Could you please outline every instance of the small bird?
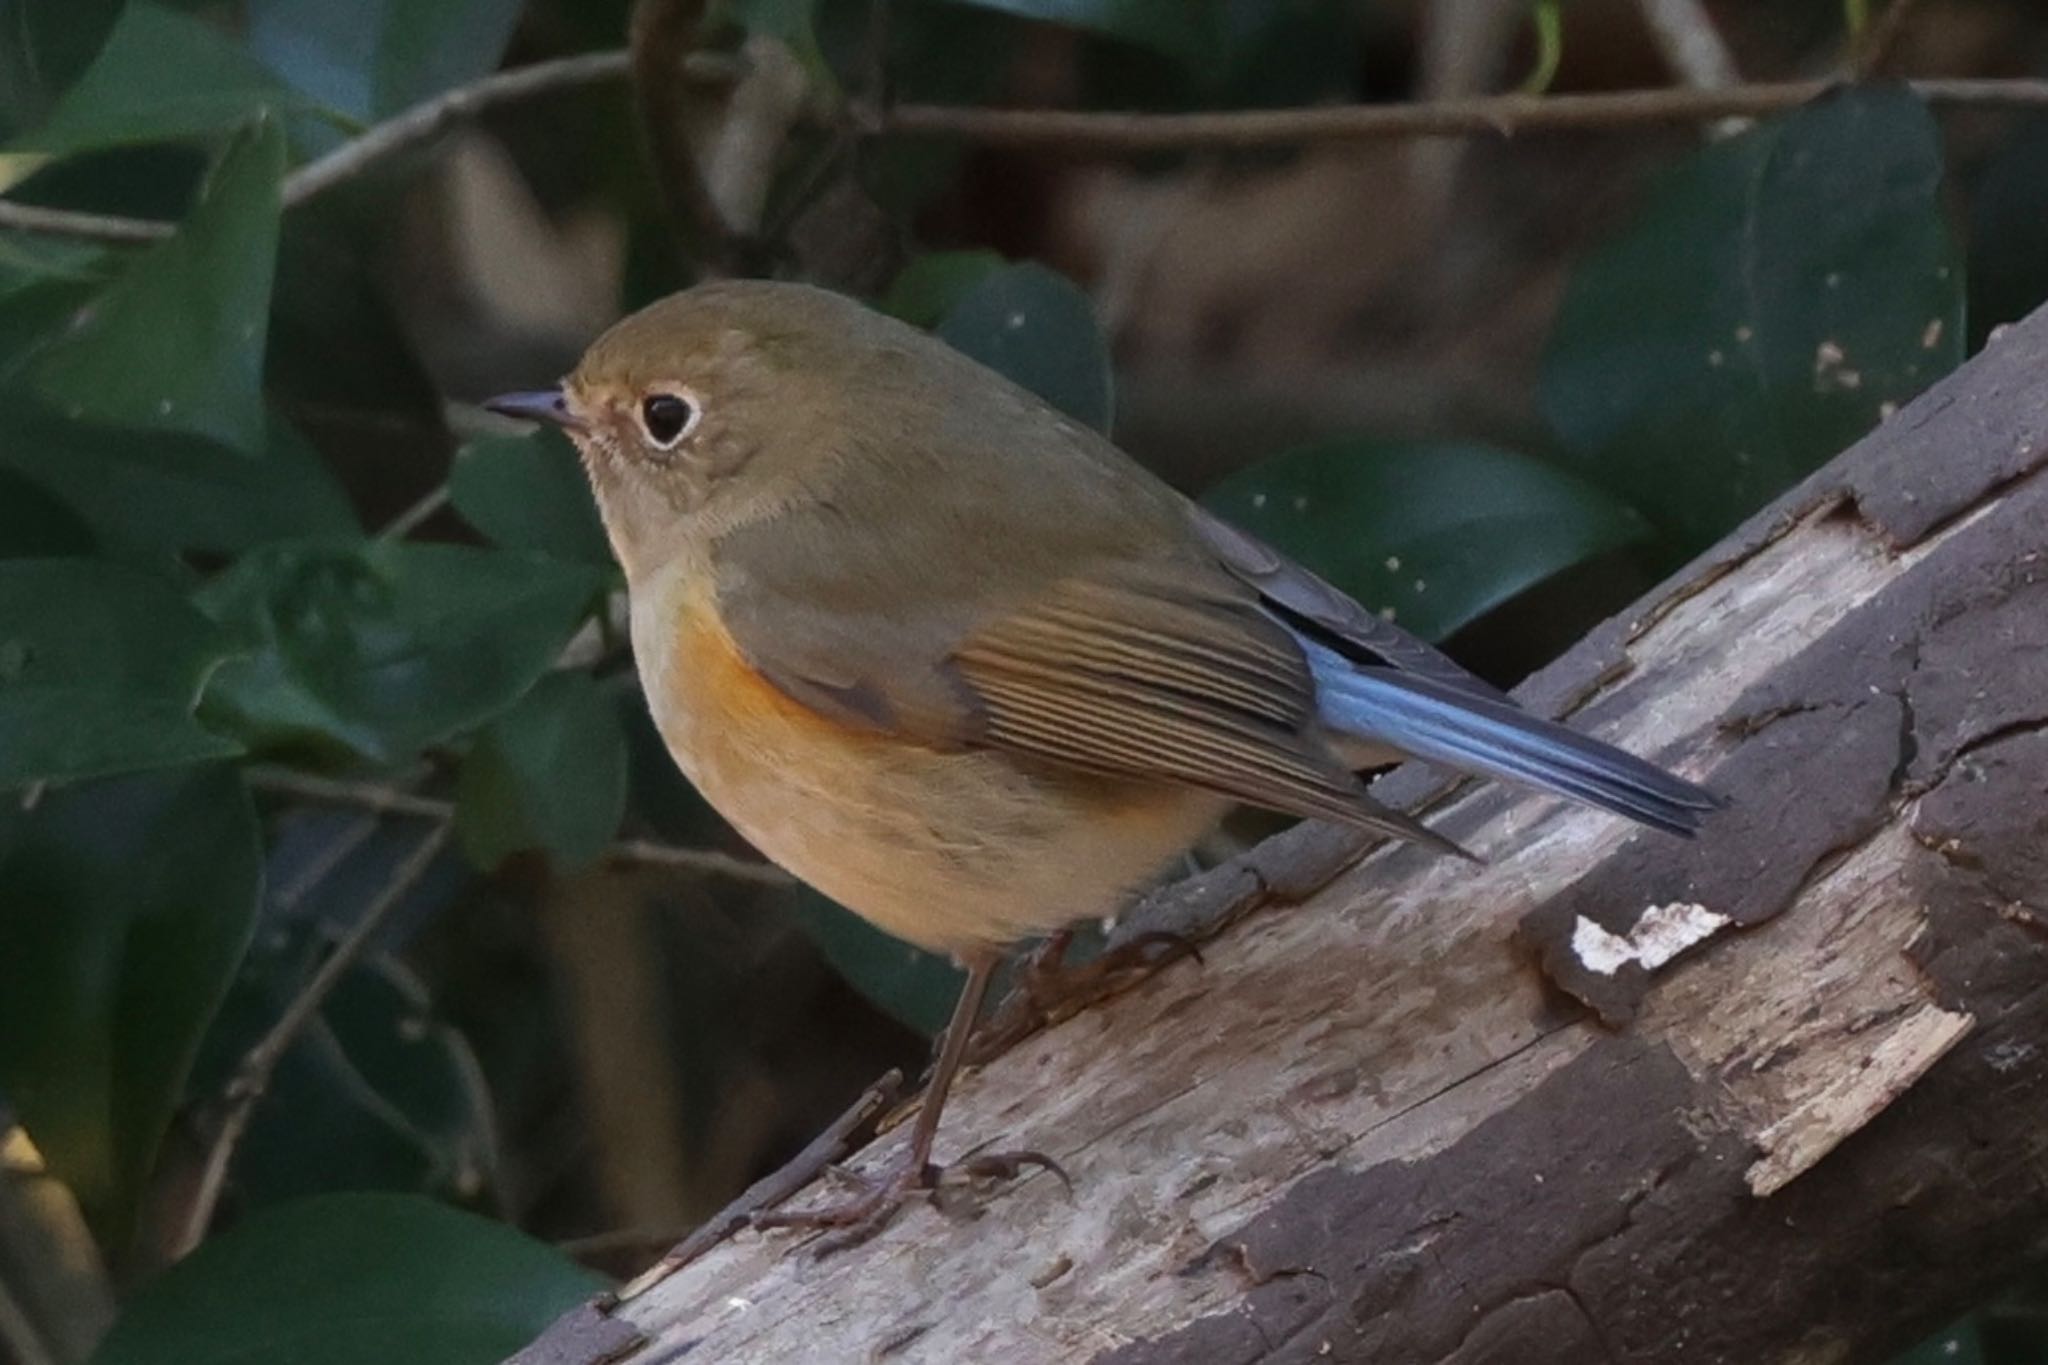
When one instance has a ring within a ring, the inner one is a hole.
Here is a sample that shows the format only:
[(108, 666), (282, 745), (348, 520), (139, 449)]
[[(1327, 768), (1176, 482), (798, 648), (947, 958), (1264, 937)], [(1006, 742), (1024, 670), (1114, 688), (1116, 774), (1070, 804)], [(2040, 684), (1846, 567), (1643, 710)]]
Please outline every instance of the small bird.
[(680, 769), (764, 856), (892, 935), (959, 961), (967, 976), (906, 1152), (854, 1199), (800, 1216), (806, 1222), (873, 1226), (910, 1192), (933, 1183), (932, 1136), (995, 965), (1016, 941), (1112, 914), (1238, 803), (1355, 826), (1457, 853), (1456, 846), (1370, 796), (1357, 771), (1407, 757), (1572, 798), (1674, 834), (1689, 835), (1718, 798), (1638, 758), (1529, 713), (1437, 651), (1173, 490), (1097, 433), (928, 334), (827, 290), (791, 283), (731, 280), (685, 290), (624, 319), (596, 341), (560, 388), (491, 399), (494, 411), (561, 425), (579, 450), (631, 597), (631, 639), (652, 716)]

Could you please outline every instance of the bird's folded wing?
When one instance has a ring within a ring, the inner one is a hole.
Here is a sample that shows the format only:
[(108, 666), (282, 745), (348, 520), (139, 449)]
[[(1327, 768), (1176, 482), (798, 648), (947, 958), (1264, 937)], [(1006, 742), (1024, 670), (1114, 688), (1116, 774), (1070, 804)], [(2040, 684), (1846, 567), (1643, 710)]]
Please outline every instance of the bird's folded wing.
[(1196, 507), (1189, 508), (1194, 528), (1228, 571), (1251, 587), (1286, 620), (1363, 663), (1377, 663), (1498, 702), (1509, 700), (1500, 690), (1474, 675), (1424, 641), (1370, 611), (1322, 579), (1259, 540)]
[(817, 619), (795, 630), (786, 611), (774, 613), (782, 628), (762, 628), (763, 612), (721, 611), (752, 666), (793, 699), (846, 723), (934, 745), (984, 747), (1083, 772), (1185, 783), (1279, 811), (1340, 821), (1449, 849), (1445, 840), (1373, 799), (1329, 747), (1315, 721), (1314, 683), (1300, 648), (1282, 625), (1260, 610), (1253, 594), (1225, 575), (1190, 574), (1184, 564), (1159, 567), (1112, 566), (1046, 583), (1024, 604), (968, 622), (933, 593), (924, 612), (907, 611), (901, 594), (890, 617)]

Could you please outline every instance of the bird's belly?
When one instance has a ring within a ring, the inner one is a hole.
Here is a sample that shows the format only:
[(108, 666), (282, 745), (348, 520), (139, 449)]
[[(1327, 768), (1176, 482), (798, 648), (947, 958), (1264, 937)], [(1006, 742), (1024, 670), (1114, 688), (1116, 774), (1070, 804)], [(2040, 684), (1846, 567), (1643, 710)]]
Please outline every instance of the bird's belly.
[(1116, 911), (1125, 899), (1214, 823), (1228, 803), (1205, 792), (1024, 767), (991, 750), (944, 751), (839, 725), (799, 705), (754, 673), (736, 651), (702, 591), (683, 586), (663, 603), (635, 604), (635, 643), (654, 718), (681, 769), (727, 820), (772, 861), (889, 933), (935, 951), (965, 953)]

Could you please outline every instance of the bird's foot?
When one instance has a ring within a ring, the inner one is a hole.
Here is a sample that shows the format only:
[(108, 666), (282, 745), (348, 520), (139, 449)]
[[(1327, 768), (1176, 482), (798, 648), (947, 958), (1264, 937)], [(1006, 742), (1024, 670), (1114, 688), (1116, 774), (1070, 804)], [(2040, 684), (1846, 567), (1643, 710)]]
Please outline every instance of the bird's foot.
[(957, 1180), (1012, 1180), (1033, 1166), (1049, 1171), (1071, 1190), (1069, 1178), (1056, 1161), (1041, 1152), (1021, 1150), (981, 1153), (944, 1167), (906, 1152), (873, 1174), (860, 1174), (835, 1166), (826, 1168), (829, 1175), (856, 1188), (849, 1198), (808, 1208), (757, 1212), (750, 1219), (755, 1228), (837, 1229), (836, 1234), (820, 1242), (814, 1250), (819, 1259), (868, 1241), (885, 1228), (904, 1203), (915, 1196), (932, 1193)]
[(1031, 1033), (1068, 1019), (1097, 1003), (1128, 990), (1172, 962), (1185, 958), (1202, 961), (1194, 940), (1168, 932), (1144, 932), (1084, 963), (1068, 964), (1063, 959), (1073, 934), (1067, 930), (1048, 936), (1019, 966), (1013, 987), (974, 1038), (967, 1057), (974, 1063), (986, 1061)]

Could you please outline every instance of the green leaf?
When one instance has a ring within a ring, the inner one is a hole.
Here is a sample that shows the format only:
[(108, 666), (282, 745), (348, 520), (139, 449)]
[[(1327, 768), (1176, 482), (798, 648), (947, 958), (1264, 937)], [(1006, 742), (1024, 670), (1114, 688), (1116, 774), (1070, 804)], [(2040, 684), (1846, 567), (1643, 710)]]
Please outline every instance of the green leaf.
[(992, 272), (1005, 268), (1006, 263), (1000, 254), (988, 249), (930, 252), (909, 262), (894, 278), (880, 304), (882, 310), (915, 326), (928, 329), (938, 326), (958, 305), (969, 291)]
[(1907, 1352), (1892, 1358), (1890, 1365), (1987, 1365), (1992, 1358), (1986, 1353), (1981, 1313), (1972, 1313), (1945, 1328)]
[(441, 0), (424, 4), (414, 0), (247, 0), (247, 39), (256, 55), (313, 101), (361, 120), (387, 116), (438, 93), (491, 72), (500, 64), (524, 4), (522, 0)]
[(123, 0), (5, 0), (0, 3), (0, 24), (4, 24), (9, 39), (0, 45), (0, 141), (11, 137), (19, 130), (42, 121), (55, 97), (82, 72), (105, 40), (122, 7)]
[(1108, 348), (1085, 294), (1063, 276), (1034, 263), (1023, 263), (988, 272), (981, 281), (966, 291), (936, 329), (936, 334), (960, 351), (994, 369), (1079, 420), (1107, 432), (1113, 414), (1112, 377)]
[(1650, 528), (1630, 509), (1584, 481), (1518, 453), (1475, 443), (1383, 443), (1343, 439), (1284, 453), (1240, 471), (1208, 491), (1202, 502), (1225, 519), (1272, 543), (1374, 610), (1389, 611), (1404, 626), (1427, 639), (1439, 641), (1478, 616), (1559, 571), (1644, 538)]
[(95, 284), (107, 278), (113, 258), (107, 250), (91, 243), (25, 232), (0, 232), (0, 299), (50, 279)]
[[(496, 1162), (490, 1099), (477, 1060), (460, 1034), (433, 1016), (423, 984), (389, 957), (372, 956), (352, 966), (277, 1066), (237, 1153), (233, 1173), (237, 1208), (247, 1209), (317, 1193), (375, 1189), (475, 1200), (494, 1177)], [(278, 933), (265, 933), (248, 956), (205, 1044), (191, 1090), (198, 1095), (218, 1094), (250, 1047), (271, 1028), (328, 952), (329, 938), (301, 919)], [(393, 841), (409, 853), (415, 832)]]
[(447, 545), (378, 542), (361, 545), (296, 544), (267, 547), (246, 557), (201, 591), (199, 606), (246, 637), (254, 653), (223, 664), (206, 693), (204, 715), (258, 747), (394, 765), (505, 710), (542, 675), (589, 611), (604, 582), (598, 570), (533, 557)]
[(265, 1211), (209, 1242), (133, 1295), (92, 1360), (94, 1365), (383, 1365), (496, 1365), (541, 1332), (551, 1321), (603, 1287), (603, 1281), (556, 1251), (505, 1226), (416, 1197), (385, 1194), (340, 1194), (304, 1200)]
[(11, 150), (63, 154), (86, 150), (209, 136), (247, 123), (263, 111), (289, 112), (308, 105), (220, 29), (198, 18), (143, 0), (133, 0), (122, 12), (98, 54), (41, 126), (16, 139)]
[(318, 536), (346, 537), (360, 533), (354, 512), (328, 466), (293, 428), (272, 416), (265, 453), (256, 459), (207, 440), (171, 432), (140, 433), (73, 422), (25, 403), (9, 415), (10, 438), (0, 442), (0, 464), (71, 506), (109, 547), (124, 552), (195, 550), (230, 554), (278, 539)]
[(1227, 19), (1218, 0), (957, 0), (964, 3), (1033, 20), (1082, 29), (1144, 47), (1194, 69), (1222, 62), (1227, 44)]
[(948, 1021), (965, 977), (961, 971), (945, 958), (925, 951), (892, 936), (807, 887), (794, 892), (789, 903), (800, 926), (837, 972), (869, 1001), (900, 1022), (929, 1038), (936, 1035)]
[(419, 360), (412, 341), (391, 304), (389, 260), (387, 224), (393, 207), (391, 187), (380, 182), (317, 198), (293, 209), (280, 243), (265, 366), (265, 388), (275, 411), (285, 414), (341, 468), (351, 469), (365, 486), (408, 503), (445, 477), (450, 441), (441, 394)]
[(0, 559), (43, 558), (93, 554), (97, 546), (91, 530), (71, 507), (22, 477), (0, 469)]
[(1972, 346), (1981, 345), (1991, 328), (2018, 320), (2048, 300), (2048, 152), (2048, 115), (2035, 114), (2016, 119), (1980, 170), (1970, 190), (1968, 309)]
[(570, 561), (607, 566), (614, 562), (587, 478), (573, 449), (559, 432), (537, 431), (526, 435), (482, 438), (459, 450), (450, 478), (450, 497), (457, 511), (472, 526), (502, 548), (532, 551)]
[(239, 753), (238, 743), (200, 727), (193, 715), (204, 682), (233, 648), (230, 640), (161, 579), (96, 560), (23, 560), (0, 561), (0, 790), (40, 780), (60, 780), (182, 764)]
[(624, 814), (627, 778), (627, 742), (616, 706), (582, 672), (564, 671), (544, 676), (516, 705), (485, 728), (464, 761), (459, 780), (456, 831), (464, 850), (477, 867), (489, 872), (514, 853), (543, 849), (559, 869), (572, 870), (591, 863), (614, 837)]
[(1940, 202), (1942, 158), (1937, 129), (1920, 100), (1903, 90), (1860, 87), (1842, 91), (1698, 153), (1659, 187), (1626, 230), (1581, 265), (1571, 282), (1546, 357), (1541, 397), (1551, 423), (1584, 471), (1658, 522), (1680, 554), (1707, 545), (1736, 521), (1850, 443), (1961, 360), (1963, 340), (1962, 280)]
[(7, 802), (0, 822), (0, 1084), (53, 1171), (77, 1194), (104, 1241), (118, 1245), (205, 1030), (250, 939), (262, 871), (254, 808), (236, 772), (212, 765), (51, 791), (27, 814)]
[(73, 326), (32, 358), (26, 374), (42, 398), (71, 418), (137, 429), (166, 429), (197, 435), (246, 451), (260, 450), (268, 432), (261, 380), (281, 208), (280, 187), (285, 158), (282, 132), (274, 120), (264, 120), (236, 138), (222, 156), (196, 208), (175, 237), (144, 254), (78, 314)]

